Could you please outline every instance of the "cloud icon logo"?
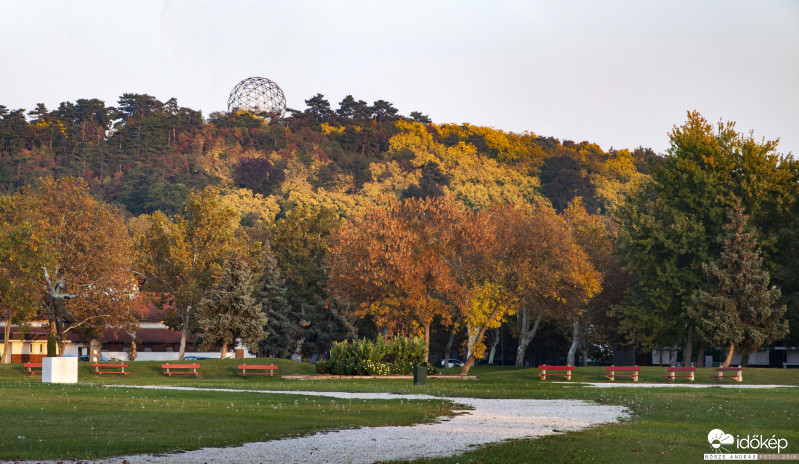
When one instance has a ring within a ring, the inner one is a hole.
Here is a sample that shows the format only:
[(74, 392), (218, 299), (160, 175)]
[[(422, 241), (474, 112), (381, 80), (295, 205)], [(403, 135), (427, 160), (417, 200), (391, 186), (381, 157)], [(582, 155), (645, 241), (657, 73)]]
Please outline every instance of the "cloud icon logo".
[(714, 449), (719, 449), (722, 444), (727, 445), (734, 443), (734, 437), (730, 434), (725, 434), (722, 430), (718, 429), (714, 429), (709, 432), (708, 437), (708, 441)]

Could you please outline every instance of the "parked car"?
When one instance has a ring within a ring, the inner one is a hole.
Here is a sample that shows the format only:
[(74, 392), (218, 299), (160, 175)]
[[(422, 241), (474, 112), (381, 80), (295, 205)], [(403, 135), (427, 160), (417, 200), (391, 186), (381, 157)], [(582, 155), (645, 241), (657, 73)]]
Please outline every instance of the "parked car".
[(465, 364), (463, 362), (457, 359), (448, 359), (445, 364), (445, 360), (441, 360), (441, 366), (444, 367), (448, 368), (455, 367), (461, 367)]
[(205, 357), (190, 355), (191, 356), (186, 356), (185, 355), (184, 360), (202, 360), (209, 359), (211, 358)]

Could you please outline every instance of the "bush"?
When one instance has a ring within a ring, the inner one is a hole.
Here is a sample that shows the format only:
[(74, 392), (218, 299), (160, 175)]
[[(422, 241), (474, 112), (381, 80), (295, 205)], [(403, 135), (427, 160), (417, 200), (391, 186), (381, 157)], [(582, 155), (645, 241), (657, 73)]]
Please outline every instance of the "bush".
[[(400, 336), (389, 339), (379, 336), (375, 341), (364, 340), (345, 341), (334, 343), (330, 350), (330, 359), (326, 361), (321, 361), (316, 364), (318, 374), (347, 375), (411, 375), (413, 362), (423, 363), (425, 349), (422, 337), (404, 337)], [(428, 367), (428, 372), (435, 373), (434, 369)]]

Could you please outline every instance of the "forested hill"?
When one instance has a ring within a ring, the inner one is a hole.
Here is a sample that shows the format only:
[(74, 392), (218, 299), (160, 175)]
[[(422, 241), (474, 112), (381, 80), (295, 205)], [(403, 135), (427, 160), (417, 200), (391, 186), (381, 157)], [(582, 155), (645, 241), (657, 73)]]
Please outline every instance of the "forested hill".
[(133, 215), (160, 210), (169, 213), (180, 213), (189, 191), (214, 184), (222, 188), (227, 201), (238, 210), (244, 224), (272, 220), (284, 211), (300, 205), (328, 208), (342, 214), (395, 198), (452, 195), (474, 210), (496, 203), (518, 204), (546, 196), (559, 211), (575, 196), (582, 196), (589, 211), (607, 211), (619, 203), (621, 194), (644, 178), (656, 156), (650, 149), (604, 151), (590, 142), (575, 143), (529, 133), (519, 134), (473, 125), (435, 124), (422, 114), (414, 111), (411, 118), (400, 116), (392, 104), (380, 99), (371, 106), (348, 95), (334, 110), (321, 94), (308, 99), (305, 111), (291, 111), (283, 121), (272, 125), (247, 113), (212, 113), (207, 121), (199, 111), (179, 106), (174, 98), (163, 103), (150, 95), (124, 94), (113, 107), (98, 99), (79, 99), (50, 110), (41, 104), (29, 111), (0, 106), (0, 191), (8, 193), (46, 176), (73, 176), (85, 179), (96, 196), (121, 206)]

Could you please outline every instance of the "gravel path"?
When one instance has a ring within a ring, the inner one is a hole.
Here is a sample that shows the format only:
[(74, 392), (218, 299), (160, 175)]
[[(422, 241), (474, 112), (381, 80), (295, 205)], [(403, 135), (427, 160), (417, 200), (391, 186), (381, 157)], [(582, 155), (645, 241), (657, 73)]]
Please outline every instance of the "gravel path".
[[(436, 423), (394, 427), (368, 427), (321, 433), (309, 436), (246, 444), (242, 446), (223, 448), (207, 448), (183, 453), (162, 456), (146, 455), (125, 456), (93, 462), (121, 464), (158, 463), (239, 463), (265, 463), (298, 464), (333, 463), (338, 464), (371, 463), (376, 461), (452, 455), (466, 451), (471, 447), (505, 440), (536, 437), (622, 420), (628, 417), (628, 411), (620, 406), (606, 406), (584, 401), (568, 400), (480, 399), (468, 398), (446, 398), (446, 400), (474, 408), (452, 418), (444, 418)], [(395, 395), (391, 394), (291, 391), (252, 391), (262, 393), (276, 393), (358, 399), (443, 399), (426, 395)], [(207, 389), (237, 393), (243, 390)], [(160, 389), (165, 387), (138, 387)], [(183, 389), (179, 387), (166, 387), (170, 389)]]
[[(606, 383), (580, 383), (584, 385), (601, 388), (628, 387), (659, 388), (727, 388), (750, 389), (796, 388), (796, 385), (774, 385), (742, 384), (733, 383), (723, 384), (699, 384), (683, 382), (665, 383), (637, 383), (639, 382), (619, 383), (608, 382)], [(559, 383), (569, 383), (567, 382), (556, 382)]]

